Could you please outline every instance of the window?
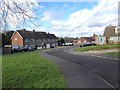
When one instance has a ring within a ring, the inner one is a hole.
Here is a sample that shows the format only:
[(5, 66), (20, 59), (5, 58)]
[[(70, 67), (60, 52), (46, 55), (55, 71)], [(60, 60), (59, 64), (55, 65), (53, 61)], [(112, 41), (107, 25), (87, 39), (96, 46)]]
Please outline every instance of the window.
[(31, 41), (35, 41), (35, 39), (33, 38), (31, 38)]
[(102, 41), (102, 37), (101, 36), (100, 41)]
[(37, 41), (41, 41), (40, 37), (38, 40), (37, 38)]
[(41, 39), (38, 40), (41, 41)]
[(27, 38), (26, 37), (25, 42), (29, 42), (30, 40), (31, 39)]
[(47, 37), (47, 41), (50, 41), (49, 37), (48, 39)]
[(42, 37), (42, 41), (45, 41), (44, 37), (43, 39)]

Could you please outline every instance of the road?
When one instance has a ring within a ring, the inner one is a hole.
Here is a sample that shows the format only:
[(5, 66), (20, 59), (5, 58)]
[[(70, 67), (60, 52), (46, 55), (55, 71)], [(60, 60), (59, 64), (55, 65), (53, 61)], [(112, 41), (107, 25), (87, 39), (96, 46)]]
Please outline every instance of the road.
[(119, 60), (113, 60), (108, 58), (96, 57), (84, 54), (81, 54), (81, 55), (69, 53), (70, 51), (69, 49), (73, 47), (69, 47), (67, 48), (61, 48), (53, 49), (53, 50), (42, 53), (42, 55), (50, 59), (59, 67), (65, 78), (67, 85), (68, 88), (117, 88), (119, 87), (118, 80), (118, 64)]

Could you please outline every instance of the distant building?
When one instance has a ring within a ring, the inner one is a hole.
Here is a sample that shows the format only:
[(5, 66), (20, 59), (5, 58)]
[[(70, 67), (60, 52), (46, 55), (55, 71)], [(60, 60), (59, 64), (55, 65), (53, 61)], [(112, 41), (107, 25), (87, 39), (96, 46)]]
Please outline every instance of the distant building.
[(75, 43), (73, 44), (78, 44), (88, 42), (93, 42), (94, 44), (95, 40), (95, 37), (97, 37), (97, 35), (93, 34), (93, 36), (89, 37), (82, 37), (78, 39), (73, 41)]
[(45, 32), (38, 32), (34, 30), (32, 31), (28, 31), (24, 29), (22, 30), (18, 30), (15, 32), (14, 33), (11, 38), (12, 42), (12, 45), (15, 46), (23, 46), (21, 47), (28, 45), (33, 45), (39, 48), (39, 49), (42, 48), (49, 48), (53, 46), (57, 46), (58, 41), (56, 36), (53, 34), (49, 34), (48, 32), (48, 34)]

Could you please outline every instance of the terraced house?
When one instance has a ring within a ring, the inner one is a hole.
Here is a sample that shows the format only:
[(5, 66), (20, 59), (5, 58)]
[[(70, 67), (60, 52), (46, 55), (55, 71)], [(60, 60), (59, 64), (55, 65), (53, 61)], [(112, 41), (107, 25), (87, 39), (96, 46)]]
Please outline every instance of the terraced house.
[(37, 47), (37, 49), (48, 48), (54, 47), (58, 45), (58, 39), (57, 41), (58, 38), (53, 34), (48, 33), (48, 34), (45, 32), (40, 32), (33, 30), (34, 31), (29, 31), (24, 29), (22, 30), (18, 30), (15, 32), (14, 33), (11, 38), (12, 42), (12, 46), (22, 46), (23, 47), (27, 45), (33, 45)]

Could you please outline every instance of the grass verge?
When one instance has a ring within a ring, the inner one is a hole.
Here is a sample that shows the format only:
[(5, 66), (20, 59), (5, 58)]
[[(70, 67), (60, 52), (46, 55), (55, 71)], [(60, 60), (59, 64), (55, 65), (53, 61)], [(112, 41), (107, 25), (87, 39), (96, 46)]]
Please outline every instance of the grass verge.
[(2, 82), (3, 88), (64, 88), (66, 87), (65, 83), (64, 78), (59, 69), (50, 61), (46, 59), (41, 56), (38, 55), (38, 51), (34, 51), (36, 52), (26, 52), (8, 55), (3, 55), (2, 63), (2, 72), (3, 78)]
[(111, 45), (105, 45), (95, 46), (91, 46), (79, 48), (75, 48), (74, 51), (83, 52), (92, 50), (93, 51), (98, 50), (111, 49), (118, 48), (118, 44), (115, 44)]
[(113, 56), (120, 56), (120, 52), (107, 52), (109, 53), (105, 53)]

